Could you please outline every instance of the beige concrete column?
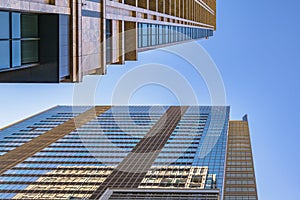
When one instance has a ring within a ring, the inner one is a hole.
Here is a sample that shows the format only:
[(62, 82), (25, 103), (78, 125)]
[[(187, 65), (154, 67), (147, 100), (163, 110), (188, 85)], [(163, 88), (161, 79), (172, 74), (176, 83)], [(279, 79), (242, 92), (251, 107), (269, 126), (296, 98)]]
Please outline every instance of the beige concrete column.
[(112, 64), (124, 64), (125, 60), (124, 53), (124, 25), (123, 21), (116, 20), (112, 20), (112, 59)]
[(72, 82), (79, 82), (82, 80), (81, 63), (81, 2), (79, 5), (78, 0), (72, 0), (71, 3), (71, 17), (70, 30), (71, 36), (70, 38), (72, 46), (71, 49), (71, 55), (70, 78)]
[(128, 60), (133, 61), (137, 60), (137, 24), (138, 23), (134, 22), (125, 21), (124, 26), (125, 34), (124, 32), (125, 46), (125, 60)]
[(69, 7), (70, 1), (68, 0), (50, 0), (49, 3), (50, 4), (58, 6), (67, 7)]

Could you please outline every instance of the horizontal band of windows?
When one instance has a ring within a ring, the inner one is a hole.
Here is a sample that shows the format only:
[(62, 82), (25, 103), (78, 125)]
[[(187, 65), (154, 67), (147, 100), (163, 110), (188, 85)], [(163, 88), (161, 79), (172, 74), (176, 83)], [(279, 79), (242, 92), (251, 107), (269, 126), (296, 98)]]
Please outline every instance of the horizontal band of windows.
[[(115, 167), (120, 163), (114, 164), (108, 164), (104, 163), (90, 164), (73, 163), (55, 164), (48, 163), (47, 165), (43, 164), (36, 163), (28, 164), (21, 163), (17, 165), (16, 166), (16, 167), (20, 167), (37, 168), (42, 168), (46, 166), (49, 167), (53, 168), (60, 167), (103, 167), (107, 166), (111, 167)], [(49, 171), (45, 172), (46, 173)]]
[(252, 160), (252, 157), (248, 156), (250, 157), (245, 157), (247, 156), (243, 157), (227, 157), (227, 160)]
[[(75, 149), (71, 147), (67, 148), (60, 148), (52, 147), (48, 147), (43, 150), (44, 151), (49, 151), (66, 152), (74, 152), (78, 151), (83, 152), (81, 151), (96, 152), (108, 152), (108, 148), (107, 147), (103, 147), (85, 148), (77, 148)], [(113, 147), (109, 148), (109, 151), (116, 151), (125, 152), (130, 151), (134, 148), (132, 147)]]
[[(138, 141), (130, 139), (116, 140), (112, 139), (112, 140), (107, 139), (104, 141), (101, 140), (97, 141), (89, 141), (85, 140), (81, 141), (59, 141), (55, 142), (52, 146), (55, 146), (57, 144), (113, 144), (111, 143), (117, 144), (115, 143), (120, 144), (136, 144), (140, 141), (138, 139)], [(125, 141), (128, 140), (130, 141)]]
[[(91, 152), (98, 151), (94, 149), (101, 149), (107, 150), (107, 147), (94, 146), (84, 147), (86, 146), (79, 147), (81, 146), (60, 146), (52, 147), (50, 146), (45, 149), (49, 151), (53, 149), (58, 150), (62, 149), (66, 149), (65, 151), (71, 151), (67, 149), (74, 149), (73, 151), (77, 151), (76, 149), (89, 149)], [(172, 149), (173, 152), (175, 150), (173, 149), (178, 149), (178, 151), (181, 151), (191, 149), (196, 149), (199, 147), (195, 146), (188, 147), (184, 146), (173, 146), (171, 147), (164, 147), (164, 149), (162, 150), (167, 151), (168, 149)], [(120, 148), (124, 149), (128, 149), (128, 150), (132, 149), (132, 147), (126, 146), (119, 146), (119, 144), (116, 148), (116, 146), (109, 147), (109, 150), (116, 149), (118, 150)]]
[(65, 194), (91, 194), (95, 191), (93, 190), (79, 190), (76, 188), (73, 189), (75, 190), (55, 190), (51, 189), (43, 190), (38, 189), (30, 190), (18, 190), (14, 189), (10, 190), (0, 190), (0, 193), (17, 193), (21, 194), (26, 193), (33, 193), (37, 194), (42, 193), (46, 193)]
[(226, 177), (237, 178), (244, 178), (248, 177), (249, 178), (253, 178), (254, 176), (254, 174), (252, 173), (226, 173)]
[(234, 196), (236, 195), (226, 195), (224, 196), (224, 200), (257, 200), (257, 197), (254, 195), (248, 195), (248, 194), (243, 196), (239, 195)]
[[(106, 136), (92, 137), (81, 136), (73, 137), (75, 136), (69, 137), (65, 137), (59, 140), (60, 141), (67, 141), (69, 142), (79, 140), (85, 140), (83, 141), (89, 140), (106, 139), (115, 140), (138, 139), (142, 139), (144, 135), (140, 135), (138, 138), (137, 136), (125, 135), (122, 137), (114, 135), (112, 136), (108, 136), (104, 135)], [(170, 139), (175, 140), (199, 140), (202, 138), (197, 136), (199, 135), (191, 136), (182, 136), (174, 135), (170, 137)], [(24, 138), (20, 137), (19, 139), (24, 139)], [(12, 138), (14, 139), (18, 139), (19, 138)], [(26, 138), (25, 139), (29, 139), (30, 138)]]
[(0, 145), (2, 143), (8, 144), (6, 145), (17, 144), (23, 144), (27, 142), (28, 141), (30, 141), (30, 139), (22, 140), (7, 140), (3, 139), (5, 140), (0, 141)]
[(72, 137), (71, 136), (88, 137), (93, 137), (101, 135), (101, 134), (107, 136), (105, 137), (114, 136), (120, 136), (131, 137), (135, 137), (139, 136), (144, 137), (146, 133), (146, 132), (139, 133), (123, 132), (119, 131), (121, 132), (117, 132), (113, 131), (115, 132), (108, 132), (110, 133), (104, 132), (106, 133), (101, 132), (95, 133), (97, 132), (93, 133), (88, 133), (84, 132), (86, 133), (74, 132), (67, 135), (68, 136)]
[[(125, 128), (127, 129), (122, 128), (122, 130), (118, 131), (110, 129), (104, 129), (106, 130), (102, 129), (101, 130), (97, 129), (78, 129), (75, 131), (74, 132), (82, 133), (83, 134), (87, 132), (92, 133), (102, 134), (105, 133), (112, 133), (117, 132), (121, 133), (125, 132), (126, 135), (131, 134), (135, 132), (139, 132), (146, 133), (148, 129), (142, 130), (144, 129), (130, 128)], [(127, 131), (124, 130), (129, 130)]]
[(119, 151), (121, 150), (117, 149), (114, 151), (113, 152), (110, 148), (109, 150), (98, 150), (100, 151), (94, 150), (80, 150), (76, 151), (70, 150), (45, 150), (38, 152), (41, 153), (75, 153), (73, 154), (80, 153), (121, 153), (128, 152), (132, 151), (130, 149), (126, 151), (125, 150)]
[(254, 183), (254, 181), (252, 180), (228, 180), (227, 179), (226, 184), (233, 185), (253, 185)]
[[(111, 171), (115, 169), (114, 167), (106, 167), (102, 166), (94, 167), (96, 166), (90, 167), (78, 167), (80, 166), (65, 167), (59, 166), (61, 167), (48, 167), (42, 166), (44, 167), (15, 167), (11, 170), (55, 170), (62, 171), (66, 170), (79, 171)], [(15, 174), (4, 174), (0, 176), (0, 177), (8, 175), (10, 176)], [(45, 174), (41, 176), (48, 175), (57, 175), (55, 174)], [(68, 176), (66, 175), (72, 176), (72, 174), (64, 174), (64, 175)], [(75, 174), (78, 175), (85, 175), (83, 174)]]
[(49, 146), (46, 148), (75, 148), (73, 149), (80, 148), (84, 148), (82, 149), (89, 148), (87, 149), (96, 148), (116, 148), (114, 147), (121, 148), (128, 148), (132, 147), (132, 149), (135, 145), (122, 146), (121, 143), (120, 145), (108, 146), (110, 145), (104, 146), (105, 145), (99, 146), (86, 145), (84, 146), (85, 145), (79, 146)]
[(245, 167), (240, 167), (234, 168), (228, 167), (227, 166), (226, 171), (248, 171), (252, 172), (253, 170), (253, 168)]
[[(79, 162), (71, 161), (24, 161), (23, 164), (75, 164), (73, 165), (80, 164), (101, 164), (104, 162), (96, 161), (77, 161)], [(113, 165), (121, 163), (119, 162), (112, 162), (106, 161), (105, 164), (109, 165)]]
[(140, 186), (151, 186), (156, 187), (154, 186), (158, 187), (156, 186), (163, 187), (179, 187), (184, 188), (186, 183), (185, 182), (183, 183), (141, 183)]
[(124, 158), (128, 155), (126, 154), (122, 155), (124, 156), (120, 155), (112, 155), (108, 156), (100, 155), (102, 156), (94, 155), (89, 155), (91, 156), (84, 155), (78, 156), (80, 155), (58, 155), (54, 156), (48, 155), (50, 156), (44, 155), (37, 155), (30, 157), (33, 158), (63, 158), (67, 159), (72, 158), (93, 158), (97, 159), (102, 158)]
[(22, 137), (20, 136), (18, 137), (6, 137), (3, 139), (19, 139), (17, 140), (22, 139), (31, 139), (36, 138), (36, 136), (32, 136), (30, 137), (26, 136)]
[[(86, 181), (76, 182), (78, 181), (68, 182), (64, 182), (60, 181), (54, 182), (56, 181), (46, 182), (1, 182), (0, 180), (0, 184), (13, 185), (17, 184), (20, 185), (29, 185), (31, 186), (36, 185), (40, 186), (39, 185), (55, 186), (60, 185), (68, 185), (68, 187), (81, 185), (88, 186), (93, 185), (93, 186), (98, 183), (103, 183), (103, 180), (99, 179), (98, 181), (93, 180), (90, 182)], [(89, 175), (88, 178), (107, 178), (105, 177), (93, 177), (93, 175)], [(72, 178), (72, 176), (68, 177), (71, 178)]]
[(255, 188), (253, 187), (232, 187), (228, 188), (227, 186), (226, 191), (227, 192), (255, 192)]

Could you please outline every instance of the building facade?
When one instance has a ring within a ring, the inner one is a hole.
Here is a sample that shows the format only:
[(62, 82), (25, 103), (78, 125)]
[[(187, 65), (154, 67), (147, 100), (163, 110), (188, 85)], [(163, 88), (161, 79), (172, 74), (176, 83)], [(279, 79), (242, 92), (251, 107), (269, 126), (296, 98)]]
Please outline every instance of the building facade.
[(0, 0), (0, 21), (1, 25), (0, 36), (0, 82), (81, 82), (83, 75), (96, 74), (106, 74), (106, 64), (122, 64), (127, 60), (137, 60), (138, 52), (194, 39), (211, 37), (216, 27), (216, 0), (211, 0)]
[(257, 199), (256, 187), (249, 134), (247, 121), (229, 121), (229, 107), (189, 106), (118, 106), (74, 107), (58, 106), (35, 116), (3, 129), (0, 132), (0, 199), (150, 199), (195, 199), (220, 200)]

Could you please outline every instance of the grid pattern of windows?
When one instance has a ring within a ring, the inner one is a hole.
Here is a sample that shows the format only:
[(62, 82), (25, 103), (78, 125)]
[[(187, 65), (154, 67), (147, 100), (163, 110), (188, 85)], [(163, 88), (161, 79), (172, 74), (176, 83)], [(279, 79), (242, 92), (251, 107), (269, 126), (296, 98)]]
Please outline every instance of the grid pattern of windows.
[[(78, 128), (36, 154), (15, 166), (0, 176), (1, 185), (0, 194), (0, 199), (9, 199), (13, 197), (17, 199), (31, 198), (64, 199), (71, 197), (85, 198), (90, 196), (106, 178), (118, 163), (122, 161), (133, 148), (144, 136), (147, 132), (165, 112), (165, 108), (153, 108), (149, 114), (150, 107), (115, 107), (98, 116), (96, 119), (91, 120), (84, 125)], [(66, 121), (75, 114), (63, 112), (55, 115), (47, 120), (50, 123)]]
[[(248, 121), (230, 121), (229, 123), (228, 146), (226, 164), (225, 190), (224, 195), (224, 200), (257, 200), (257, 195), (253, 163), (251, 147), (250, 137), (248, 125)], [(244, 118), (247, 119), (247, 117)]]
[(10, 127), (0, 131), (0, 155), (4, 155), (8, 152), (43, 134), (48, 131), (62, 124), (88, 109), (88, 107), (77, 107), (74, 110), (70, 107), (66, 107), (60, 106), (62, 107), (57, 107), (26, 120)]
[[(227, 136), (226, 135), (229, 107), (200, 107), (134, 106), (130, 107), (123, 106), (107, 108), (95, 107), (101, 113), (92, 118), (80, 119), (92, 109), (88, 107), (82, 107), (77, 109), (64, 107), (58, 107), (34, 118), (34, 125), (28, 125), (28, 132), (11, 132), (6, 134), (3, 141), (14, 139), (17, 144), (15, 148), (20, 148), (42, 134), (46, 134), (57, 127), (67, 124), (68, 120), (74, 118), (80, 120), (79, 125), (74, 129), (40, 150), (15, 165), (0, 175), (0, 199), (50, 199), (85, 198), (98, 199), (107, 188), (142, 189), (186, 189), (197, 190), (213, 189), (216, 193), (208, 195), (204, 194), (187, 194), (187, 196), (199, 195), (209, 199), (216, 199), (222, 188), (224, 173), (224, 162)], [(136, 195), (137, 200), (141, 194), (132, 194), (128, 193), (114, 193), (125, 199), (130, 195)], [(42, 133), (31, 132), (31, 126), (43, 129)], [(66, 131), (71, 129), (63, 129), (59, 131)], [(17, 136), (13, 133), (22, 133)]]
[(213, 35), (213, 31), (208, 29), (197, 28), (193, 28), (181, 26), (161, 25), (156, 24), (138, 23), (138, 47), (141, 48), (149, 47), (153, 46), (160, 45), (177, 42), (194, 39), (197, 39), (209, 37)]
[(38, 63), (39, 61), (39, 42), (38, 19), (38, 15), (34, 14), (27, 14), (23, 13), (11, 12), (0, 11), (0, 22), (1, 26), (0, 35), (0, 70), (2, 70), (19, 67), (23, 66), (27, 64)]

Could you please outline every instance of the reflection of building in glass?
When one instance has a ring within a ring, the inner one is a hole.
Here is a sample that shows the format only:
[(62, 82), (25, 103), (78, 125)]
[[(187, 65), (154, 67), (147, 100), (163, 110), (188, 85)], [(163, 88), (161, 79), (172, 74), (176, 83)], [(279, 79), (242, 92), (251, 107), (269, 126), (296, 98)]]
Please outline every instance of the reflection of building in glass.
[(97, 189), (97, 185), (103, 183), (106, 178), (114, 169), (114, 167), (96, 167), (98, 168), (88, 166), (86, 167), (73, 167), (65, 168), (59, 167), (55, 170), (48, 172), (39, 178), (33, 183), (26, 188), (25, 188), (23, 193), (17, 195), (12, 199), (43, 199), (48, 198), (46, 199), (62, 198), (66, 199), (70, 197), (75, 197), (80, 198), (84, 197), (84, 194), (78, 194), (74, 196), (73, 195), (61, 193), (62, 194), (50, 193), (26, 193), (26, 190), (32, 191), (35, 190), (41, 190), (45, 191), (50, 190), (64, 191), (66, 190), (93, 191)]
[(0, 82), (80, 82), (85, 74), (106, 74), (106, 64), (122, 64), (127, 60), (137, 60), (137, 52), (174, 44), (192, 39), (206, 38), (212, 36), (216, 26), (216, 0), (210, 0), (93, 0), (84, 0), (80, 1), (74, 0), (16, 0), (12, 1), (0, 1)]
[[(121, 106), (111, 107), (107, 106), (87, 107), (61, 107), (51, 109), (0, 131), (0, 162), (2, 167), (0, 171), (0, 199), (99, 199), (139, 199), (168, 197), (172, 199), (208, 199), (215, 200), (220, 199), (224, 193), (227, 200), (242, 197), (248, 198), (247, 193), (239, 194), (229, 192), (238, 185), (229, 185), (235, 181), (248, 181), (243, 171), (254, 166), (247, 166), (239, 162), (241, 171), (230, 173), (228, 166), (232, 164), (231, 147), (234, 141), (227, 137), (229, 120), (229, 107), (165, 106)], [(239, 174), (238, 178), (232, 177), (228, 180), (229, 174)], [(225, 174), (225, 161), (227, 147), (227, 169)], [(252, 188), (256, 191), (254, 183)], [(229, 182), (224, 183), (224, 179)], [(250, 172), (254, 175), (254, 171)]]
[(152, 168), (148, 171), (139, 188), (177, 188), (186, 189), (190, 188), (195, 189), (204, 189), (205, 184), (207, 176), (208, 167), (190, 167), (172, 166), (168, 166), (162, 167), (158, 166)]

